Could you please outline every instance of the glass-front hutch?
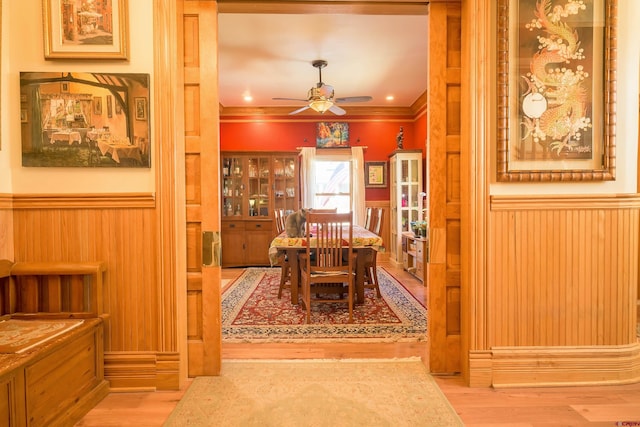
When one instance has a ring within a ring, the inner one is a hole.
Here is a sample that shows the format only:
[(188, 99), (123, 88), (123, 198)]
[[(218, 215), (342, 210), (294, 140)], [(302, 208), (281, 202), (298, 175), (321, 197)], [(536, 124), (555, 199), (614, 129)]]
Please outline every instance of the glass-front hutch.
[(299, 205), (297, 159), (297, 153), (235, 152), (223, 152), (221, 157), (222, 193), (222, 266), (231, 266), (269, 265), (268, 247), (275, 234), (274, 209), (283, 209), (287, 214), (297, 210)]
[(399, 265), (403, 263), (402, 254), (402, 233), (411, 231), (411, 223), (422, 219), (420, 211), (422, 205), (421, 201), (423, 189), (422, 150), (395, 150), (390, 156), (390, 260)]

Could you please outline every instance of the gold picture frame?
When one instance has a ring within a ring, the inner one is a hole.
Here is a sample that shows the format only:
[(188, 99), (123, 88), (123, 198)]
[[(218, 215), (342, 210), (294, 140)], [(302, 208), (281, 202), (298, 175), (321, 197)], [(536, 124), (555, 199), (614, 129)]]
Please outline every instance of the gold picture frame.
[(387, 188), (387, 163), (383, 161), (381, 162), (365, 162), (365, 188)]
[(44, 36), (44, 55), (46, 59), (128, 59), (128, 0), (113, 0), (109, 2), (101, 2), (93, 6), (93, 10), (80, 10), (82, 0), (42, 0), (43, 8)]
[(497, 182), (603, 181), (615, 179), (615, 97), (616, 75), (616, 30), (617, 0), (585, 0), (577, 7), (570, 7), (565, 0), (498, 0), (497, 19), (498, 26), (497, 43)]

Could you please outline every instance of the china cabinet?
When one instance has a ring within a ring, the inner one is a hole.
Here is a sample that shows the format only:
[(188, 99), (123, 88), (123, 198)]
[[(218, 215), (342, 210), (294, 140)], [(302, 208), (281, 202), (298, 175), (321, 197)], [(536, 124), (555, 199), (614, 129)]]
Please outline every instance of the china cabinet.
[(403, 264), (402, 238), (403, 232), (411, 232), (411, 223), (422, 219), (420, 210), (422, 206), (421, 200), (423, 191), (422, 155), (422, 150), (397, 150), (389, 155), (390, 161), (390, 260), (399, 266)]
[(275, 234), (274, 209), (282, 209), (287, 214), (297, 210), (299, 203), (297, 159), (297, 153), (235, 152), (222, 152), (221, 160), (222, 204), (222, 263), (223, 267), (259, 265), (269, 265), (268, 247)]

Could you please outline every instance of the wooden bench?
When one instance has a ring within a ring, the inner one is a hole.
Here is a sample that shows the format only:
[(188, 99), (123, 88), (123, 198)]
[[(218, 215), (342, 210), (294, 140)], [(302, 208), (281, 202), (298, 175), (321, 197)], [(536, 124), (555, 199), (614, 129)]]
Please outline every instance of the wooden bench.
[[(102, 285), (106, 266), (104, 262), (21, 262), (15, 263), (5, 260), (0, 261), (0, 426), (67, 426), (75, 423), (108, 394), (109, 386), (104, 377), (103, 323), (106, 317), (103, 312)], [(10, 342), (16, 331), (30, 326), (44, 330), (64, 327), (59, 334), (34, 338), (35, 343), (27, 347), (12, 346)]]

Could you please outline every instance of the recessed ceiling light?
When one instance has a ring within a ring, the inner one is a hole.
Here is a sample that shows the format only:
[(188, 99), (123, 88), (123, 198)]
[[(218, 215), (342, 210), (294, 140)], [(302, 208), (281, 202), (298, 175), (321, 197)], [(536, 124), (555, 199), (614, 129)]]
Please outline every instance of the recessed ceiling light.
[(392, 101), (394, 100), (394, 96), (392, 95), (388, 95), (387, 97), (386, 95), (386, 100), (388, 101)]

